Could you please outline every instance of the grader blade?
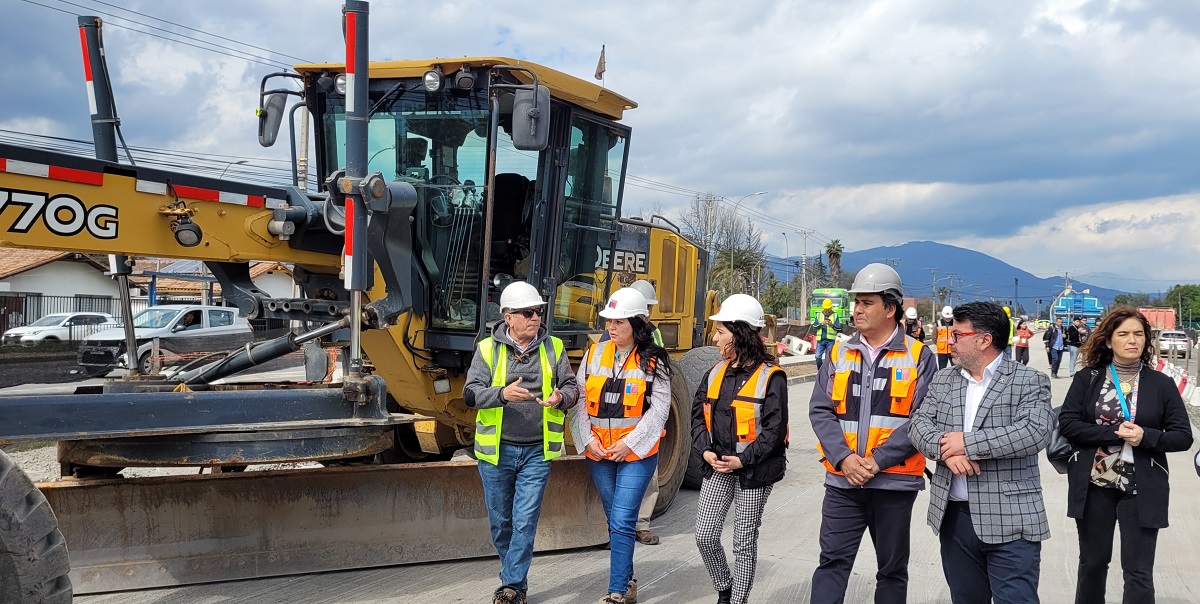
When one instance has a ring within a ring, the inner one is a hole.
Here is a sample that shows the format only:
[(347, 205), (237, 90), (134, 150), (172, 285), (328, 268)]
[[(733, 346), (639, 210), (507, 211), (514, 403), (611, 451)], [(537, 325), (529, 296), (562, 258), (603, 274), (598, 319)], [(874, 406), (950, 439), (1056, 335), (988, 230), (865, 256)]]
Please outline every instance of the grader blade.
[[(75, 594), (95, 593), (486, 556), (494, 555), (480, 476), (474, 461), (249, 472), (208, 475), (64, 482), (39, 485), (56, 514), (69, 550)], [(608, 541), (604, 512), (582, 456), (554, 460), (536, 538), (536, 550), (543, 551), (594, 546)]]

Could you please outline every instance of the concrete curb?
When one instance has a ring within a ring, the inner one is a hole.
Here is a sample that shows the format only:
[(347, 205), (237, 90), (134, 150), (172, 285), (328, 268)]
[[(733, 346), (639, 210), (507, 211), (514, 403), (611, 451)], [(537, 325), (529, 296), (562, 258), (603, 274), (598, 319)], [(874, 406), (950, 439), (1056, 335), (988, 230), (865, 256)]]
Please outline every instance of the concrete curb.
[(815, 381), (817, 374), (812, 374), (800, 376), (792, 376), (787, 379), (787, 385), (792, 386), (811, 382)]

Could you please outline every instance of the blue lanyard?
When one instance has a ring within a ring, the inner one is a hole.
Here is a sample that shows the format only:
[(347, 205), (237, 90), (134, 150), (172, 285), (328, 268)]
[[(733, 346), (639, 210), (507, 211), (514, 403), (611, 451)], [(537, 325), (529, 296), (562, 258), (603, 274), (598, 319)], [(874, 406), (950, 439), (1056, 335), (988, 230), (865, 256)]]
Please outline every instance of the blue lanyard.
[[(1130, 413), (1130, 409), (1120, 385), (1120, 381), (1114, 366), (1110, 365), (1110, 371), (1114, 387), (1117, 393), (1123, 413), (1127, 421), (1134, 422), (1134, 415)], [(1135, 388), (1131, 393), (1131, 397), (1136, 397), (1137, 393)], [(1133, 411), (1136, 412), (1136, 406)]]

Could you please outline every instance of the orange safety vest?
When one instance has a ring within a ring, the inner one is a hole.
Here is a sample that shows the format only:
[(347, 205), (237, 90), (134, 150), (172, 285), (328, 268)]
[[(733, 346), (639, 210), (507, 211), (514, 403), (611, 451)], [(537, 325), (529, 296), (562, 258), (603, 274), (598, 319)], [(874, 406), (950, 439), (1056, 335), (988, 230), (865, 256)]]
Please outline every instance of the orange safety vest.
[[(733, 408), (737, 434), (736, 452), (741, 453), (753, 442), (757, 439), (759, 426), (763, 415), (762, 407), (766, 397), (768, 380), (774, 373), (783, 371), (780, 367), (760, 364), (736, 394), (731, 404)], [(726, 360), (714, 366), (707, 377), (707, 399), (703, 407), (705, 424), (711, 439), (712, 427), (711, 417), (713, 406), (717, 403), (725, 373), (731, 361)], [(785, 436), (785, 447), (789, 438)]]
[(944, 326), (939, 323), (937, 328), (936, 343), (936, 353), (940, 355), (951, 354), (951, 337), (952, 325), (948, 326)]
[[(641, 370), (639, 355), (633, 354), (626, 358), (618, 371), (615, 367), (616, 346), (608, 340), (592, 345), (586, 360), (586, 378), (585, 387), (587, 411), (591, 421), (593, 437), (598, 439), (605, 448), (610, 447), (633, 431), (643, 416), (649, 401), (648, 395), (651, 388), (655, 362), (651, 360), (648, 373)], [(651, 450), (643, 458), (632, 452), (626, 456), (625, 461), (635, 461), (656, 454), (659, 446), (657, 440)], [(599, 461), (589, 452), (584, 453), (587, 457)]]
[[(872, 387), (866, 401), (870, 406), (870, 425), (864, 430), (860, 423), (860, 405), (864, 403), (861, 388), (861, 369), (863, 354), (859, 350), (851, 349), (842, 342), (836, 343), (830, 352), (829, 360), (835, 365), (830, 398), (836, 403), (835, 412), (841, 425), (847, 445), (859, 455), (868, 456), (888, 439), (893, 431), (908, 421), (917, 387), (917, 366), (924, 343), (906, 336), (905, 341), (907, 349), (902, 351), (885, 350), (878, 366), (887, 371), (887, 378), (876, 378), (875, 382), (884, 381), (881, 388)], [(886, 473), (922, 476), (926, 465), (924, 456), (920, 452), (916, 452), (901, 463), (881, 470)], [(818, 441), (817, 447), (827, 471), (842, 475), (827, 458)], [(865, 447), (859, 448), (859, 442), (865, 435)]]

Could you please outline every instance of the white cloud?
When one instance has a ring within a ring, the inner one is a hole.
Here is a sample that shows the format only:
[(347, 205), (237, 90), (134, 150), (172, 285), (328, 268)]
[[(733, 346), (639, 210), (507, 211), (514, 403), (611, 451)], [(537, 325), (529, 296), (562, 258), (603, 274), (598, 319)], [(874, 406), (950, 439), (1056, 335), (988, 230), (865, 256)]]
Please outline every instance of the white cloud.
[[(591, 81), (601, 43), (607, 45), (607, 86), (641, 103), (625, 120), (633, 126), (630, 173), (692, 191), (708, 191), (733, 198), (762, 189), (772, 193), (745, 203), (779, 220), (816, 229), (854, 249), (931, 238), (985, 249), (1029, 270), (1051, 270), (1033, 231), (1064, 216), (1113, 207), (1148, 208), (1200, 189), (1200, 174), (1193, 167), (1200, 137), (1200, 13), (1180, 3), (1144, 1), (1022, 0), (999, 2), (848, 0), (643, 2), (541, 3), (535, 8), (514, 0), (373, 2), (371, 55), (376, 59), (503, 54), (534, 61)], [(266, 151), (256, 145), (253, 113), (259, 78), (269, 69), (117, 27), (108, 30), (108, 44), (126, 136), (143, 145), (274, 158), (286, 156), (286, 144)], [(28, 82), (23, 94), (0, 99), (0, 113), (13, 130), (88, 137), (73, 16), (19, 3), (0, 24), (0, 51), (23, 59), (0, 69), (6, 80)], [(123, 6), (157, 17), (312, 61), (339, 61), (343, 54), (338, 3), (325, 0), (210, 0), (201, 4), (124, 0)], [(1122, 263), (1128, 249), (1097, 244), (1073, 261), (1080, 269), (1100, 271)], [(689, 199), (628, 184), (629, 206), (681, 208)], [(1171, 226), (1130, 224), (1144, 232)], [(1111, 232), (1119, 219), (1095, 222)], [(761, 223), (765, 234), (784, 229)]]
[(1193, 274), (1196, 256), (1200, 251), (1200, 195), (1191, 194), (1076, 207), (1060, 211), (1050, 218), (1022, 228), (1018, 234), (1003, 238), (965, 238), (948, 242), (998, 256), (1037, 274), (1053, 274), (1069, 271), (1096, 270), (1128, 275), (1135, 279), (1169, 279), (1175, 276)]

